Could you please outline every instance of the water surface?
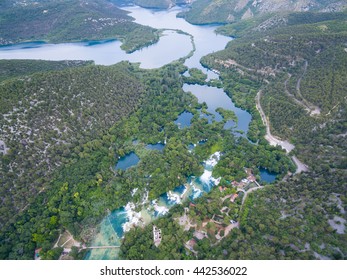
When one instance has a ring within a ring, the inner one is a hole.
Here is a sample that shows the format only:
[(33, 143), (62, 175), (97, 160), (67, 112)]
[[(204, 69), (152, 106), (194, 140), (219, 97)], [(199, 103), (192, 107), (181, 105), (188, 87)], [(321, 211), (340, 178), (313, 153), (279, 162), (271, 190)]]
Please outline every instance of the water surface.
[(273, 172), (269, 172), (268, 170), (264, 168), (260, 168), (259, 171), (260, 169), (260, 176), (261, 180), (267, 183), (271, 183), (275, 181), (276, 179), (277, 174)]
[(161, 143), (157, 143), (155, 144), (148, 144), (146, 147), (147, 149), (154, 150), (162, 151), (165, 147), (165, 144)]
[(4, 47), (0, 47), (0, 59), (30, 59), (51, 60), (55, 61), (64, 60), (93, 60), (96, 64), (103, 65), (111, 65), (126, 60), (133, 62), (140, 62), (142, 68), (149, 69), (154, 68), (158, 68), (173, 61), (185, 56), (192, 50), (192, 46), (190, 37), (183, 34), (179, 34), (175, 31), (167, 30), (157, 43), (132, 53), (128, 54), (120, 48), (122, 42), (115, 40), (83, 42), (77, 43), (47, 44), (43, 42), (37, 42), (18, 44)]
[(191, 123), (191, 119), (192, 119), (194, 115), (192, 113), (188, 112), (184, 111), (186, 112), (181, 113), (175, 121), (175, 124), (178, 125), (179, 128), (182, 129), (186, 127), (190, 127)]
[[(190, 92), (198, 98), (199, 104), (204, 102), (208, 105), (207, 111), (214, 115), (216, 121), (222, 121), (222, 116), (215, 110), (220, 107), (227, 110), (234, 111), (238, 119), (236, 129), (242, 131), (246, 134), (248, 130), (249, 124), (251, 120), (251, 116), (248, 112), (237, 107), (235, 105), (227, 94), (220, 88), (203, 85), (194, 85), (184, 84), (183, 91)], [(225, 128), (235, 127), (235, 122), (229, 122)]]
[(132, 152), (120, 158), (116, 165), (115, 169), (118, 170), (125, 170), (131, 167), (136, 165), (139, 161), (140, 160), (136, 153)]

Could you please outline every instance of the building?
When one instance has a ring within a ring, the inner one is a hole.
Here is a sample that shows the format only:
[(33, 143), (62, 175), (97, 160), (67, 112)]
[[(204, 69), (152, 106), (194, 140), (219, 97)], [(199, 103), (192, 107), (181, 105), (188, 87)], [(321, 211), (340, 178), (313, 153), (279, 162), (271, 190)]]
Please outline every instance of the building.
[(40, 253), (42, 249), (43, 248), (37, 248), (39, 249), (35, 249), (35, 253), (34, 258), (36, 260), (40, 260), (41, 259), (40, 254)]
[(197, 242), (196, 241), (193, 237), (192, 239), (188, 240), (186, 244), (186, 247), (191, 251), (195, 250), (194, 249), (194, 245), (195, 246)]
[(238, 194), (233, 194), (232, 196), (231, 194), (230, 201), (232, 202), (236, 201), (235, 200), (238, 196)]
[(162, 239), (161, 233), (161, 229), (158, 229), (154, 224), (153, 226), (153, 236), (154, 244), (157, 248), (160, 244)]

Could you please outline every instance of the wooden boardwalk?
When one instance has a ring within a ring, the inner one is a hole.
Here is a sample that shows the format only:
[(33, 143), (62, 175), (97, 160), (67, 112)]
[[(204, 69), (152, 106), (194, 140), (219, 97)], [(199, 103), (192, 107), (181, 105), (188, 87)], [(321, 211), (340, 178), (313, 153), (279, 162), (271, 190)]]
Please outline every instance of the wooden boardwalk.
[(111, 246), (96, 246), (84, 247), (81, 249), (109, 249), (120, 248), (120, 246), (113, 246), (109, 245)]

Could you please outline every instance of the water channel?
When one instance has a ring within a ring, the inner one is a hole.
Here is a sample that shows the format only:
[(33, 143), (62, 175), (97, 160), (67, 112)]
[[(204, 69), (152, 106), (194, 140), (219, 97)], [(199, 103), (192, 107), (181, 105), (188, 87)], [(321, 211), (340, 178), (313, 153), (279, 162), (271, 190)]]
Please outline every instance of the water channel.
[[(194, 55), (185, 61), (185, 65), (190, 68), (198, 68), (208, 75), (208, 78), (218, 78), (217, 74), (203, 67), (199, 62), (201, 57), (210, 53), (224, 49), (227, 43), (231, 38), (219, 35), (214, 32), (216, 26), (211, 25), (201, 26), (192, 25), (180, 18), (176, 18), (176, 14), (181, 11), (182, 7), (175, 7), (169, 10), (153, 10), (136, 7), (121, 7), (131, 13), (137, 23), (167, 30), (157, 43), (128, 55), (120, 49), (121, 42), (115, 40), (113, 41), (60, 44), (53, 45), (40, 42), (14, 45), (0, 48), (0, 59), (35, 59), (58, 60), (74, 59), (83, 60), (94, 60), (96, 64), (109, 65), (124, 60), (128, 60), (132, 62), (140, 62), (142, 68), (157, 68), (187, 55), (193, 50), (191, 37), (169, 29), (178, 29), (190, 34), (194, 38), (195, 50)], [(219, 159), (221, 153), (217, 152), (204, 162), (204, 173), (199, 177), (187, 178), (186, 184), (162, 195), (154, 201), (148, 201), (147, 194), (143, 194), (143, 205), (140, 211), (135, 211), (135, 205), (130, 202), (125, 206), (115, 210), (105, 217), (101, 223), (99, 232), (95, 236), (91, 246), (120, 245), (123, 234), (133, 226), (141, 226), (147, 224), (160, 215), (164, 214), (175, 204), (188, 199), (192, 200), (198, 197), (204, 192), (209, 192), (218, 181), (212, 177), (212, 169)], [(246, 133), (251, 119), (250, 114), (236, 107), (224, 91), (220, 88), (195, 85), (184, 85), (183, 90), (194, 94), (200, 102), (206, 102), (208, 112), (214, 115), (215, 121), (221, 121), (222, 117), (215, 110), (219, 107), (234, 111), (238, 119), (236, 129)], [(118, 253), (117, 249), (94, 249), (89, 251), (86, 259), (117, 259)], [(138, 160), (136, 154), (129, 154), (127, 158), (121, 159), (117, 164), (119, 169), (127, 169), (136, 164)], [(161, 150), (165, 145), (147, 147)], [(183, 120), (178, 120), (183, 125)], [(185, 112), (187, 116), (191, 113)], [(135, 195), (136, 190), (132, 190)]]

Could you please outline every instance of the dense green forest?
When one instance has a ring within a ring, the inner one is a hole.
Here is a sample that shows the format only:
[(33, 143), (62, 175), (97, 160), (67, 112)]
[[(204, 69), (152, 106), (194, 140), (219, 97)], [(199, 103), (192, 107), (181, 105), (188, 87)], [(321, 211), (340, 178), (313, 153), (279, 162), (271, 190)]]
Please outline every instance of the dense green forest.
[(28, 1), (24, 2), (7, 0), (1, 2), (0, 41), (0, 45), (5, 45), (31, 41), (44, 41), (53, 43), (70, 42), (89, 40), (118, 39), (122, 41), (122, 49), (128, 52), (132, 52), (138, 49), (158, 41), (160, 33), (156, 29), (134, 23), (132, 18), (124, 11), (120, 9), (110, 2), (105, 0), (97, 0), (87, 1), (83, 0), (75, 1), (65, 0), (51, 1)]
[[(342, 209), (336, 207), (337, 200), (346, 204), (346, 195), (337, 195), (337, 193), (345, 193), (345, 187), (342, 183), (346, 175), (339, 171), (334, 174), (329, 174), (317, 184), (314, 177), (320, 174), (304, 174), (295, 179), (288, 182), (281, 182), (273, 186), (269, 186), (264, 190), (259, 190), (249, 195), (240, 213), (240, 197), (233, 204), (227, 199), (221, 200), (227, 194), (221, 194), (217, 188), (210, 193), (194, 202), (194, 206), (187, 204), (174, 207), (168, 216), (161, 218), (154, 222), (157, 227), (162, 229), (162, 244), (158, 247), (153, 245), (152, 226), (138, 228), (127, 233), (122, 245), (122, 257), (126, 259), (277, 259), (322, 259), (326, 258), (339, 259), (345, 258), (347, 248), (346, 234), (338, 234), (329, 224), (338, 222), (337, 216), (342, 216)], [(225, 236), (230, 219), (240, 219), (240, 228), (234, 228)], [(193, 226), (188, 229), (179, 225), (178, 220), (186, 215)], [(215, 215), (218, 215), (219, 222), (215, 223)], [(203, 233), (203, 239), (196, 232)], [(228, 212), (220, 211), (226, 208)]]
[[(333, 168), (337, 167), (346, 168), (342, 156), (345, 152), (343, 148), (345, 138), (339, 135), (344, 133), (346, 126), (345, 118), (346, 94), (346, 52), (345, 48), (346, 32), (346, 13), (337, 14), (337, 20), (331, 20), (331, 15), (325, 14), (292, 14), (287, 17), (290, 24), (274, 26), (268, 30), (259, 29), (264, 24), (255, 22), (255, 26), (228, 45), (225, 50), (203, 58), (202, 63), (221, 71), (224, 85), (229, 88), (236, 103), (245, 108), (254, 107), (254, 100), (257, 90), (251, 90), (249, 85), (263, 81), (256, 89), (263, 91), (261, 102), (265, 112), (270, 120), (272, 132), (276, 135), (290, 140), (297, 145), (296, 152), (309, 165), (315, 166), (317, 161), (316, 157), (332, 157), (331, 161), (326, 162)], [(232, 25), (223, 28), (223, 32), (229, 29), (232, 35), (239, 26), (238, 23), (234, 29)], [(328, 138), (330, 143), (335, 146), (333, 150), (323, 142)], [(318, 153), (312, 151), (319, 149)], [(342, 120), (337, 122), (332, 120)]]
[[(250, 231), (261, 241), (260, 245), (271, 241), (264, 239), (267, 234), (277, 239), (273, 249), (283, 246), (294, 249), (289, 258), (300, 258), (304, 256), (294, 256), (300, 252), (310, 258), (320, 258), (317, 253), (330, 258), (342, 258), (346, 256), (346, 235), (335, 231), (328, 225), (340, 217), (346, 219), (345, 211), (346, 177), (346, 104), (347, 92), (346, 75), (347, 71), (346, 50), (346, 13), (331, 14), (319, 13), (297, 13), (286, 16), (287, 24), (268, 24), (277, 20), (266, 19), (263, 23), (248, 21), (249, 31), (245, 31), (223, 51), (206, 57), (203, 61), (210, 66), (221, 71), (223, 80), (231, 87), (232, 96), (236, 102), (246, 107), (245, 100), (254, 100), (254, 93), (246, 90), (250, 81), (264, 81), (259, 88), (263, 93), (261, 102), (265, 112), (269, 118), (272, 132), (283, 139), (290, 139), (296, 146), (293, 152), (309, 166), (310, 171), (294, 180), (278, 184), (270, 190), (254, 194), (254, 201), (258, 201), (256, 206), (250, 206), (244, 221), (243, 233)], [(282, 214), (286, 223), (271, 234), (269, 230), (270, 224), (257, 228), (251, 220), (261, 216), (264, 221), (277, 211), (278, 214), (290, 212), (291, 219), (287, 214)], [(262, 208), (270, 202), (265, 200), (267, 195), (282, 197), (281, 203), (272, 203), (273, 209)], [(290, 225), (299, 230), (303, 225), (307, 227), (300, 236), (292, 235), (289, 239)], [(235, 32), (242, 23), (223, 27), (223, 29)], [(336, 201), (336, 197), (342, 200), (341, 209), (331, 205)], [(244, 258), (248, 255), (238, 255), (232, 254), (233, 257)], [(299, 213), (289, 209), (301, 209), (303, 217)], [(256, 258), (255, 251), (247, 257)], [(290, 203), (297, 203), (296, 207), (289, 207)], [(259, 258), (265, 258), (259, 251)], [(263, 215), (258, 214), (264, 209)]]

